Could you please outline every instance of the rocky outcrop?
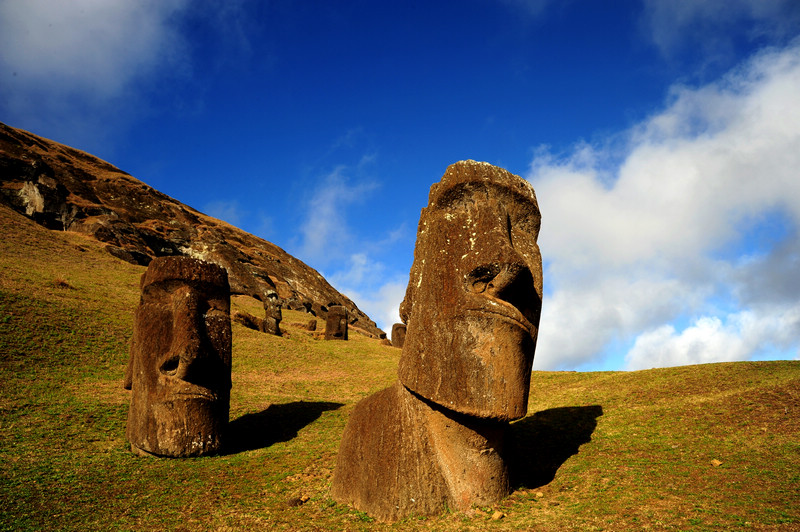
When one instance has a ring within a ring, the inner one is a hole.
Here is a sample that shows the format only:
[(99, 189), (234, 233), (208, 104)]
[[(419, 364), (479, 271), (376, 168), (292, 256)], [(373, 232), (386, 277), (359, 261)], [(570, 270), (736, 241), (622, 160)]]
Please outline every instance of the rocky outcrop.
[(119, 259), (146, 266), (154, 257), (178, 255), (193, 257), (220, 265), (227, 270), (232, 293), (248, 295), (264, 301), (268, 293), (275, 291), (288, 309), (313, 309), (316, 316), (326, 318), (328, 306), (341, 305), (347, 309), (353, 326), (377, 337), (385, 334), (351, 300), (337, 291), (315, 270), (273, 244), (196, 210), (160, 192), (110, 164), (86, 153), (0, 123), (0, 201), (51, 229), (84, 232), (105, 243), (108, 252)]

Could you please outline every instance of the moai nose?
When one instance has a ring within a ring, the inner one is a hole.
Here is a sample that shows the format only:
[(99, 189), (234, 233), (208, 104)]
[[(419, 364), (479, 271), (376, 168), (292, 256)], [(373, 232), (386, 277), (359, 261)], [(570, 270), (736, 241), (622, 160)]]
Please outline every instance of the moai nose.
[(474, 269), (466, 277), (468, 287), (472, 292), (482, 294), (495, 299), (504, 301), (512, 305), (520, 311), (531, 323), (535, 323), (536, 315), (536, 303), (537, 297), (531, 271), (524, 263), (514, 262), (507, 263), (496, 263), (486, 264)]
[(497, 272), (491, 280), (487, 283), (486, 290), (487, 293), (499, 299), (507, 300), (506, 296), (513, 288), (517, 280), (526, 272), (530, 273), (524, 265), (516, 263), (499, 265)]
[(187, 381), (192, 381), (192, 368), (202, 357), (202, 341), (201, 336), (203, 324), (202, 310), (200, 306), (200, 300), (197, 293), (185, 286), (174, 293), (172, 341), (168, 356), (159, 370), (163, 373)]
[(517, 263), (492, 263), (482, 265), (472, 270), (466, 277), (467, 283), (471, 291), (478, 293), (484, 293), (496, 298), (503, 299), (505, 294), (512, 289), (517, 280), (527, 272), (530, 275), (528, 268), (523, 264)]

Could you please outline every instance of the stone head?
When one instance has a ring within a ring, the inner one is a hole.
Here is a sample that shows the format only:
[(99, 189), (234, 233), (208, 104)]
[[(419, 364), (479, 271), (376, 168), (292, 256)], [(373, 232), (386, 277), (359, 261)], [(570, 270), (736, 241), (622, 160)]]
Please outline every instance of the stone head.
[(141, 279), (141, 299), (135, 314), (134, 333), (131, 347), (130, 382), (132, 393), (127, 434), (135, 450), (162, 456), (190, 456), (214, 453), (220, 449), (222, 433), (228, 422), (231, 381), (231, 351), (230, 292), (226, 270), (216, 265), (187, 257), (162, 257), (153, 260)]
[(540, 316), (542, 292), (542, 263), (537, 241), (541, 218), (534, 190), (528, 182), (498, 167), (473, 161), (462, 161), (449, 166), (440, 182), (431, 187), (428, 205), (421, 214), (409, 284), (399, 313), (408, 328), (399, 366), (400, 381), (414, 393), (453, 411), (477, 417), (508, 421), (526, 416), (531, 372)]
[(266, 296), (263, 303), (267, 317), (280, 321), (282, 320), (282, 304), (280, 298), (274, 291), (269, 291)]
[(340, 305), (332, 305), (328, 307), (328, 313), (326, 319), (326, 323), (325, 340), (348, 340), (348, 313), (345, 307)]

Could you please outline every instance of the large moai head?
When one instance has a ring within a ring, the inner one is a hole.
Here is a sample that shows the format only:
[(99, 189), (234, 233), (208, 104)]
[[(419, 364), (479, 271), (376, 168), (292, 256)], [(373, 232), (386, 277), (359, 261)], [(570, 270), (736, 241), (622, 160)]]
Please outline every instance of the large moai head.
[(476, 417), (506, 421), (526, 416), (531, 372), (541, 308), (542, 288), (542, 263), (537, 241), (541, 218), (534, 190), (528, 182), (498, 167), (474, 161), (462, 161), (449, 166), (440, 182), (431, 187), (428, 206), (421, 213), (410, 279), (400, 313), (408, 328), (399, 366), (399, 377), (402, 384), (418, 395), (451, 410)]
[(348, 314), (346, 309), (344, 306), (336, 305), (329, 306), (326, 321), (325, 340), (348, 340)]
[(141, 279), (141, 299), (135, 315), (129, 374), (126, 380), (132, 391), (127, 430), (127, 436), (135, 452), (174, 457), (197, 456), (218, 452), (222, 444), (222, 436), (228, 422), (231, 384), (231, 349), (230, 292), (227, 273), (223, 267), (186, 257), (162, 257), (153, 260)]

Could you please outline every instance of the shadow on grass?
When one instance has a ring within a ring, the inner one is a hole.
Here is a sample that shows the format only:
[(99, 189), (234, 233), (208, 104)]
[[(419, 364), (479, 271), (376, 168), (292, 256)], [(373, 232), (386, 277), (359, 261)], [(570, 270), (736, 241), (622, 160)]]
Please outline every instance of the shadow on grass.
[(558, 469), (567, 459), (578, 452), (580, 446), (591, 441), (591, 436), (597, 425), (597, 418), (603, 415), (603, 408), (599, 405), (581, 407), (564, 407), (550, 409), (538, 412), (511, 425), (508, 434), (508, 460), (513, 488), (534, 488), (545, 485), (552, 481)]
[(340, 408), (344, 404), (332, 402), (312, 402), (298, 401), (284, 404), (272, 404), (267, 409), (257, 413), (246, 414), (230, 422), (228, 429), (228, 443), (223, 454), (228, 455), (268, 447), (275, 443), (288, 441), (297, 436), (298, 431), (320, 417), (323, 412)]

